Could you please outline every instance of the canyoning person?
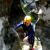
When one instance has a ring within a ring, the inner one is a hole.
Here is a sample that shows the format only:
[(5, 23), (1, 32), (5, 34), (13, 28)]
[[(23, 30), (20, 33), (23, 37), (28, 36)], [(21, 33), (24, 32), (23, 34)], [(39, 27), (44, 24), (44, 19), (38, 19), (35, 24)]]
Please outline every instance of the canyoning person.
[(24, 42), (27, 41), (30, 45), (31, 43), (32, 49), (33, 50), (34, 50), (33, 45), (34, 45), (34, 41), (35, 31), (35, 24), (32, 23), (32, 17), (30, 16), (25, 16), (23, 21), (18, 24), (16, 24), (16, 29), (21, 26), (22, 26), (23, 29), (26, 34), (23, 40)]

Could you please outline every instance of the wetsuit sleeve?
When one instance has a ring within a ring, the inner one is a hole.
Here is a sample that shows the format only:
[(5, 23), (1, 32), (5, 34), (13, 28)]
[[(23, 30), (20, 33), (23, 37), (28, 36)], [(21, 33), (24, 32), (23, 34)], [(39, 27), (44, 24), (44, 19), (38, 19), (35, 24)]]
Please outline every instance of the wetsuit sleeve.
[(28, 33), (28, 39), (29, 43), (33, 45), (34, 44), (34, 40), (35, 32), (33, 28), (33, 26)]
[(27, 37), (28, 35), (30, 39), (31, 38), (34, 36), (35, 36), (35, 24), (30, 24), (33, 26), (30, 26), (28, 33)]
[(31, 39), (34, 35), (35, 37), (35, 32), (33, 28), (33, 26), (28, 33), (28, 35)]
[(22, 26), (23, 22), (23, 21), (17, 24), (16, 25), (15, 27), (17, 28), (21, 26)]

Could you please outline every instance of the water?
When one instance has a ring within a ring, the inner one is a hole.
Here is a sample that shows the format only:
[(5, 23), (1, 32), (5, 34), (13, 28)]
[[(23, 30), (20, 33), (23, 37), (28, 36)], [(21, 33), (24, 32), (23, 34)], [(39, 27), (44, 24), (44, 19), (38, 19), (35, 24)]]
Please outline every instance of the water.
[(11, 47), (9, 45), (5, 45), (3, 39), (3, 33), (2, 35), (1, 31), (3, 27), (2, 23), (3, 23), (5, 18), (3, 17), (1, 17), (0, 20), (0, 50), (7, 50)]

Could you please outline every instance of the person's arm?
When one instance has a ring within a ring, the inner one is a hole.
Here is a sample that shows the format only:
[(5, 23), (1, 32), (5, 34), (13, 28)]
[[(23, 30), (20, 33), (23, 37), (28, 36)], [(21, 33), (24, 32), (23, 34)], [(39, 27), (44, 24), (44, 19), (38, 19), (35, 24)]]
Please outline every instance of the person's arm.
[(15, 25), (15, 28), (17, 28), (21, 26), (22, 26), (23, 22), (22, 20), (21, 22)]
[(32, 30), (33, 31), (29, 32), (28, 37), (31, 38), (35, 36), (35, 32)]
[(31, 25), (33, 26), (31, 27), (29, 32), (28, 33), (29, 38), (33, 37), (34, 35), (35, 37), (35, 25)]

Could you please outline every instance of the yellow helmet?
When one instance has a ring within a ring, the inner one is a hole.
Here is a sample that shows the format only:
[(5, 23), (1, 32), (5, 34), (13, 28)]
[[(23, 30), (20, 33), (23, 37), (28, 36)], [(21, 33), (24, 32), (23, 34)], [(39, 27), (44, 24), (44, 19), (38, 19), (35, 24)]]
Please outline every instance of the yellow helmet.
[(31, 20), (33, 19), (29, 16), (25, 16), (24, 21), (25, 22), (33, 21)]

